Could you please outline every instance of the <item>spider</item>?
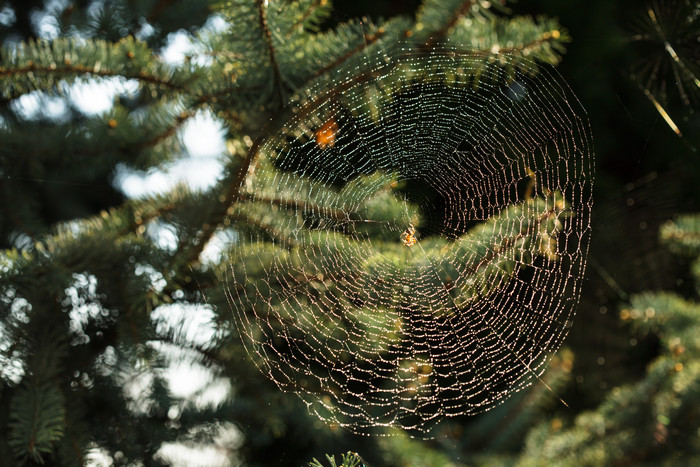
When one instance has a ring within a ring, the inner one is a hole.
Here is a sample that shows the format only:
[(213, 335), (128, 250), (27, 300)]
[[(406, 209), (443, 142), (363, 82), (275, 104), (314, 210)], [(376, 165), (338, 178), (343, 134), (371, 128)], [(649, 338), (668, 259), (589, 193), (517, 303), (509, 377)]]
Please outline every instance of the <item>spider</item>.
[(411, 247), (417, 243), (417, 239), (415, 235), (416, 232), (414, 226), (411, 224), (409, 224), (409, 227), (402, 233), (400, 239), (404, 246)]

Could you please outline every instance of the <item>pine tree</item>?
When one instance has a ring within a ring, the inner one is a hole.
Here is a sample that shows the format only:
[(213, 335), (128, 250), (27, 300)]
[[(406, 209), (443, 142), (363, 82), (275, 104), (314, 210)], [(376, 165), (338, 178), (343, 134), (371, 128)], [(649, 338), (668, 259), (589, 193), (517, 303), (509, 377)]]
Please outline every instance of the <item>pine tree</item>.
[(660, 342), (658, 353), (648, 364), (645, 373), (639, 380), (612, 388), (600, 405), (593, 410), (579, 414), (570, 424), (563, 424), (561, 420), (544, 421), (529, 434), (526, 447), (517, 465), (692, 465), (700, 460), (700, 447), (697, 434), (700, 427), (700, 414), (697, 403), (700, 386), (700, 341), (700, 317), (697, 295), (700, 290), (700, 215), (681, 216), (663, 226), (660, 232), (661, 239), (672, 251), (692, 258), (692, 275), (695, 279), (696, 293), (694, 297), (686, 297), (674, 292), (646, 292), (633, 296), (629, 304), (620, 310), (620, 320), (629, 323), (638, 339), (652, 333)]
[[(99, 451), (118, 464), (155, 463), (162, 443), (212, 441), (232, 422), (242, 431), (245, 443), (238, 454), (260, 465), (280, 462), (273, 446), (284, 438), (286, 463), (308, 462), (309, 454), (342, 444), (355, 451), (392, 452), (393, 447), (326, 428), (298, 401), (279, 392), (248, 360), (230, 313), (221, 278), (231, 262), (254, 273), (255, 261), (234, 249), (209, 262), (201, 255), (214, 236), (232, 229), (269, 239), (275, 254), (285, 254), (280, 242), (288, 232), (277, 231), (264, 206), (247, 205), (242, 186), (263, 142), (280, 131), (294, 111), (286, 105), (294, 97), (336, 92), (334, 77), (360, 69), (373, 49), (390, 49), (401, 41), (416, 49), (435, 47), (448, 38), (472, 51), (504, 51), (542, 63), (557, 64), (568, 35), (553, 19), (510, 16), (504, 4), (492, 2), (426, 0), (414, 17), (396, 17), (385, 21), (351, 20), (329, 29), (323, 25), (332, 12), (329, 2), (313, 0), (288, 2), (237, 0), (208, 4), (204, 2), (141, 2), (73, 4), (64, 10), (45, 12), (58, 23), (57, 37), (5, 43), (0, 62), (2, 192), (0, 306), (0, 465), (80, 464)], [(208, 112), (224, 125), (226, 144), (224, 176), (211, 188), (200, 192), (181, 185), (164, 194), (129, 200), (106, 184), (119, 165), (147, 172), (183, 156), (179, 129), (200, 112)], [(71, 106), (61, 119), (23, 117), (15, 102), (26, 96), (64, 99), (72, 84), (113, 80), (136, 82), (138, 91), (119, 94), (109, 112), (90, 116)], [(174, 396), (167, 387), (165, 349), (176, 349), (178, 358), (204, 365), (215, 375), (231, 380), (234, 395), (215, 408), (201, 409)], [(194, 341), (180, 328), (154, 318), (154, 312), (178, 303), (194, 313), (203, 299), (214, 310), (217, 335), (205, 345)], [(167, 33), (183, 26), (190, 30), (197, 49), (180, 65), (166, 64), (158, 53)], [(225, 20), (226, 26), (215, 32), (201, 27), (209, 10)], [(178, 240), (173, 248), (159, 242), (158, 232), (167, 227)], [(483, 274), (508, 274), (506, 265)], [(391, 207), (393, 217), (405, 206), (398, 203)]]

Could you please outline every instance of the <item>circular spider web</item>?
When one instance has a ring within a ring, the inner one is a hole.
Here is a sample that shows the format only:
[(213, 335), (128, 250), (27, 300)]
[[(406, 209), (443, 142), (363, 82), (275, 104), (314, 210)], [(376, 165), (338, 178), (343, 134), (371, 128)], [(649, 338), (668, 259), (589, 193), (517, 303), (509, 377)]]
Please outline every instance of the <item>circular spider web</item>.
[(568, 332), (581, 288), (590, 231), (592, 152), (587, 118), (579, 102), (554, 71), (518, 57), (458, 52), (448, 49), (420, 52), (398, 49), (390, 54), (381, 54), (367, 68), (318, 85), (300, 104), (281, 132), (262, 146), (230, 214), (238, 235), (226, 277), (226, 290), (237, 328), (253, 360), (281, 389), (297, 393), (320, 418), (360, 433), (372, 433), (376, 427), (398, 427), (426, 436), (444, 418), (483, 412), (504, 401), (511, 394), (536, 381)]

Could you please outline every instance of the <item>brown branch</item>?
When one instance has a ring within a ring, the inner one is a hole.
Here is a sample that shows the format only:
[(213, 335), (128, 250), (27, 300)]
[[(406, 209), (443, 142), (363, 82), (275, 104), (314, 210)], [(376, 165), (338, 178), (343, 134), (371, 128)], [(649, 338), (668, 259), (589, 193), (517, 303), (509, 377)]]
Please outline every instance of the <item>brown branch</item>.
[[(265, 140), (268, 136), (271, 128), (279, 124), (280, 117), (283, 113), (279, 112), (276, 119), (273, 119), (267, 122), (260, 131), (259, 135), (250, 147), (244, 159), (228, 185), (228, 189), (220, 199), (219, 205), (211, 216), (208, 222), (204, 223), (199, 235), (191, 249), (185, 253), (183, 265), (190, 267), (198, 261), (199, 256), (214, 233), (227, 216), (229, 209), (240, 197), (240, 188), (245, 181), (249, 170), (257, 157), (260, 148)], [(178, 261), (178, 254), (175, 252), (167, 268), (173, 268)], [(178, 246), (177, 251), (181, 251), (185, 244), (182, 240)]]
[[(448, 55), (458, 57), (465, 57), (486, 58), (501, 53), (511, 53), (522, 52), (526, 50), (530, 50), (546, 42), (552, 42), (556, 40), (560, 37), (560, 33), (557, 31), (543, 33), (541, 37), (528, 43), (519, 45), (514, 47), (501, 48), (495, 53), (492, 48), (473, 50), (444, 50), (434, 49), (431, 53), (439, 55), (440, 54)], [(427, 42), (421, 47), (427, 47)]]
[(463, 17), (476, 2), (476, 0), (466, 0), (461, 6), (454, 11), (453, 15), (450, 19), (444, 26), (434, 33), (424, 45), (423, 48), (432, 48), (439, 40), (443, 38), (450, 29), (455, 26), (459, 19)]
[(306, 81), (307, 83), (313, 79), (339, 66), (355, 54), (367, 48), (374, 43), (385, 34), (385, 30), (381, 27), (376, 33), (369, 36), (365, 36), (362, 44), (347, 52), (336, 60), (314, 72), (311, 78)]
[[(476, 0), (466, 0), (455, 12), (451, 19), (428, 40), (422, 47), (426, 49), (431, 48), (452, 28), (456, 25), (460, 18), (462, 18), (476, 2)], [(560, 32), (556, 30), (546, 32), (539, 38), (529, 43), (514, 47), (498, 49), (500, 53), (509, 53), (520, 52), (532, 49), (544, 43), (558, 39), (560, 36)], [(486, 49), (479, 52), (489, 53), (491, 49)]]
[(135, 79), (149, 84), (153, 84), (180, 91), (184, 91), (186, 87), (174, 83), (165, 79), (146, 74), (145, 72), (141, 72), (135, 75), (131, 75), (109, 70), (99, 70), (81, 65), (73, 65), (67, 64), (61, 67), (51, 66), (38, 66), (33, 64), (21, 68), (13, 69), (8, 69), (0, 68), (0, 78), (7, 77), (13, 77), (18, 74), (36, 73), (55, 74), (89, 74), (101, 77), (124, 77), (130, 79)]
[(303, 24), (319, 6), (327, 4), (327, 0), (315, 0), (304, 13), (301, 18), (292, 25), (288, 30), (286, 34), (287, 37), (291, 36), (292, 33), (298, 26)]
[(233, 217), (236, 219), (242, 220), (251, 225), (259, 229), (264, 231), (273, 238), (277, 239), (287, 246), (289, 247), (293, 247), (297, 246), (297, 242), (268, 223), (266, 223), (248, 215), (234, 215)]
[(145, 215), (135, 212), (132, 214), (134, 219), (126, 228), (119, 232), (119, 237), (129, 232), (135, 232), (142, 226), (154, 219), (173, 210), (178, 207), (178, 203), (168, 203)]
[[(191, 250), (186, 253), (185, 264), (190, 266), (197, 261), (199, 256), (210, 239), (218, 227), (226, 217), (229, 207), (233, 205), (240, 197), (239, 191), (247, 176), (250, 166), (256, 158), (261, 145), (268, 133), (263, 130), (260, 137), (255, 140), (233, 178), (217, 209), (209, 220), (203, 225), (202, 229)], [(177, 256), (173, 256), (171, 263), (175, 260)]]
[[(216, 103), (219, 96), (231, 94), (234, 91), (249, 92), (254, 88), (238, 88), (233, 90), (229, 89), (224, 89), (216, 92), (216, 93), (204, 95), (200, 97), (186, 110), (176, 117), (174, 124), (161, 133), (148, 140), (140, 145), (141, 148), (151, 147), (171, 136), (184, 124), (184, 122), (196, 115), (195, 110), (204, 105), (210, 103)], [(231, 116), (232, 119), (240, 121), (240, 119)]]
[[(522, 52), (526, 51), (531, 50), (545, 43), (554, 41), (560, 37), (560, 32), (555, 30), (554, 32), (547, 32), (543, 33), (541, 37), (537, 39), (526, 44), (522, 44), (516, 47), (502, 48), (498, 49), (498, 53), (507, 53)], [(482, 50), (482, 52), (488, 53), (490, 50)]]
[(155, 146), (162, 141), (175, 134), (185, 121), (193, 117), (195, 113), (192, 108), (188, 111), (184, 111), (176, 117), (174, 124), (169, 127), (161, 133), (156, 135), (150, 139), (142, 143), (138, 146), (142, 149)]
[(266, 9), (265, 7), (264, 0), (255, 0), (258, 8), (258, 15), (259, 25), (263, 34), (263, 38), (268, 51), (269, 60), (273, 70), (274, 82), (274, 86), (279, 92), (280, 102), (284, 103), (285, 98), (284, 94), (282, 77), (277, 60), (274, 45), (273, 45), (271, 32), (268, 26)]
[(352, 218), (356, 213), (346, 211), (339, 209), (320, 206), (310, 203), (298, 200), (292, 200), (284, 198), (272, 198), (252, 196), (245, 193), (241, 193), (238, 198), (241, 201), (252, 201), (260, 203), (264, 203), (278, 206), (286, 208), (298, 209), (304, 211), (310, 211), (319, 213), (323, 216), (332, 218), (336, 220), (352, 220)]
[[(353, 75), (352, 79), (346, 81), (331, 89), (326, 92), (318, 94), (303, 107), (298, 115), (303, 116), (307, 115), (318, 106), (327, 99), (331, 99), (349, 89), (353, 86), (368, 81), (379, 74), (373, 70), (370, 70), (363, 73)], [(384, 30), (380, 29), (375, 35), (371, 36), (372, 42), (376, 41), (384, 34)], [(411, 30), (406, 28), (400, 36), (405, 39), (411, 36)], [(347, 54), (335, 62), (333, 66), (338, 66), (351, 55)], [(355, 49), (358, 52), (365, 48), (370, 43), (365, 43)], [(316, 74), (310, 79), (299, 87), (303, 86), (316, 77)], [(333, 67), (324, 67), (326, 72)]]
[[(517, 235), (503, 239), (504, 240), (481, 259), (478, 263), (466, 270), (464, 276), (474, 274), (485, 264), (491, 262), (495, 258), (513, 247), (516, 241), (526, 236), (529, 230), (535, 230), (528, 228), (524, 228), (517, 233)], [(557, 207), (549, 209), (537, 217), (534, 226), (536, 230), (542, 223), (557, 214)]]
[(225, 88), (210, 94), (203, 95), (197, 99), (193, 106), (193, 107), (197, 107), (204, 104), (209, 103), (215, 103), (218, 101), (218, 97), (223, 96), (228, 96), (234, 93), (247, 93), (260, 90), (261, 86), (256, 86), (239, 87), (231, 88)]

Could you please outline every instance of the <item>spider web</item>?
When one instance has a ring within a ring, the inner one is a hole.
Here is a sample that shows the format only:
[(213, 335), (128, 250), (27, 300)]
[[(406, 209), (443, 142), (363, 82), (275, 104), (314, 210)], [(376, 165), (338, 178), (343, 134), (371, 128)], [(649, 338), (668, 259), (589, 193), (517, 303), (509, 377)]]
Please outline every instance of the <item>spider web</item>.
[(556, 72), (518, 57), (458, 52), (450, 49), (417, 52), (402, 48), (368, 61), (367, 70), (334, 77), (300, 98), (296, 113), (280, 133), (263, 145), (231, 215), (238, 237), (226, 276), (226, 290), (238, 331), (257, 366), (283, 390), (297, 393), (321, 419), (363, 434), (394, 426), (426, 437), (444, 418), (481, 413), (503, 402), (509, 395), (539, 380), (550, 356), (558, 349), (570, 326), (581, 287), (590, 232), (592, 153), (586, 113)]
[(636, 33), (632, 38), (636, 46), (633, 50), (637, 58), (632, 68), (632, 78), (669, 127), (680, 137), (689, 137), (688, 143), (691, 149), (695, 151), (697, 129), (700, 123), (694, 111), (700, 103), (700, 50), (697, 46), (700, 23), (700, 8), (697, 3), (689, 0), (656, 0), (647, 5), (637, 19), (635, 27)]

